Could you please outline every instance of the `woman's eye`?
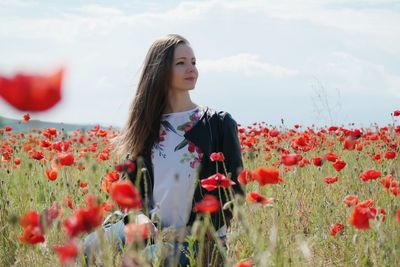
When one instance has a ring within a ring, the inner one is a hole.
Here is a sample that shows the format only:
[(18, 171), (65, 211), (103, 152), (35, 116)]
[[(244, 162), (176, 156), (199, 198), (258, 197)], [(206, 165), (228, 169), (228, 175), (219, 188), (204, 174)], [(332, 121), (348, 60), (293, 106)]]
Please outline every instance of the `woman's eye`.
[(196, 65), (196, 62), (192, 62), (192, 65)]

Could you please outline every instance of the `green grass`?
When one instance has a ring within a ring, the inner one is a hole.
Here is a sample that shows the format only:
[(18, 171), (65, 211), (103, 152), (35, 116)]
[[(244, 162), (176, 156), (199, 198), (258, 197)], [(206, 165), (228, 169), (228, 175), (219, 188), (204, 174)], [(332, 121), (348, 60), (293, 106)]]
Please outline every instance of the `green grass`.
[[(371, 154), (388, 151), (388, 143), (381, 139), (367, 143), (364, 136), (359, 141), (365, 144), (362, 151), (343, 150), (343, 144), (333, 135), (325, 134), (319, 135), (309, 134), (312, 138), (321, 143), (308, 151), (299, 153), (311, 161), (314, 156), (322, 156), (331, 150), (348, 164), (341, 172), (337, 173), (327, 160), (322, 167), (316, 167), (312, 163), (302, 168), (295, 166), (285, 172), (285, 166), (279, 166), (285, 183), (261, 187), (255, 182), (245, 185), (246, 192), (257, 191), (267, 197), (272, 197), (276, 200), (274, 204), (263, 206), (240, 200), (234, 210), (235, 216), (228, 234), (228, 248), (225, 265), (232, 266), (243, 259), (251, 259), (256, 266), (400, 266), (400, 223), (396, 221), (395, 214), (400, 207), (400, 196), (395, 196), (383, 191), (379, 179), (363, 183), (359, 177), (362, 171), (372, 168), (379, 170), (385, 175), (390, 174), (399, 182), (400, 162), (399, 156), (392, 160), (383, 159), (381, 163), (372, 160)], [(63, 204), (67, 194), (73, 198), (74, 208), (83, 206), (85, 195), (79, 187), (79, 180), (88, 182), (88, 194), (94, 194), (104, 201), (108, 199), (108, 195), (100, 189), (101, 180), (118, 160), (112, 154), (109, 161), (98, 161), (95, 157), (103, 148), (109, 145), (107, 138), (95, 138), (82, 144), (75, 142), (71, 145), (76, 159), (81, 150), (93, 142), (99, 142), (98, 152), (83, 153), (83, 157), (76, 161), (81, 162), (86, 167), (84, 171), (73, 167), (64, 167), (60, 170), (56, 181), (49, 181), (45, 175), (45, 169), (50, 166), (49, 160), (44, 163), (30, 158), (22, 148), (28, 140), (28, 134), (21, 138), (5, 133), (0, 138), (0, 146), (7, 142), (13, 146), (14, 150), (10, 163), (2, 161), (0, 171), (0, 266), (53, 266), (59, 264), (58, 258), (52, 249), (53, 245), (66, 243), (67, 239), (61, 222), (74, 212)], [(22, 228), (18, 222), (19, 218), (29, 210), (43, 211), (55, 201), (62, 205), (62, 214), (45, 234), (46, 242), (34, 245), (19, 243), (18, 238), (22, 233)], [(302, 131), (287, 130), (287, 138), (280, 139), (260, 136), (253, 152), (246, 148), (243, 154), (246, 168), (254, 169), (260, 166), (272, 166), (278, 162), (280, 156), (279, 147), (291, 150), (290, 141), (302, 135)], [(374, 206), (384, 208), (387, 214), (384, 222), (378, 219), (370, 220), (371, 226), (370, 230), (357, 230), (347, 222), (353, 207), (347, 207), (341, 202), (349, 194), (355, 194), (359, 196), (360, 201), (370, 198), (374, 200)], [(130, 247), (122, 254), (113, 254), (109, 244), (105, 244), (104, 254), (98, 259), (106, 266), (120, 266), (122, 260), (129, 261), (135, 259), (144, 265), (144, 260), (138, 248)], [(330, 225), (338, 222), (345, 225), (344, 231), (336, 236), (330, 236)], [(325, 184), (323, 179), (327, 176), (339, 175), (339, 181), (333, 184)], [(385, 135), (390, 141), (399, 143), (399, 135), (391, 130)], [(81, 266), (84, 262), (81, 250), (73, 265)], [(13, 160), (16, 156), (22, 160), (20, 166), (14, 168)], [(272, 156), (269, 161), (265, 161), (265, 147), (272, 149), (268, 153)], [(33, 139), (41, 140), (42, 136), (32, 132)]]

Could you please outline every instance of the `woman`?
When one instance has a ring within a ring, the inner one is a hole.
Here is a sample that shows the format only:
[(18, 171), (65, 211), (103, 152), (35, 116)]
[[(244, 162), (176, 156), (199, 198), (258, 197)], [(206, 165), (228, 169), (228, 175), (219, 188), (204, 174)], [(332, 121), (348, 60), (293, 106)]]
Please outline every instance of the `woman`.
[[(157, 229), (174, 229), (184, 235), (196, 219), (196, 214), (193, 210), (193, 205), (201, 200), (205, 194), (212, 194), (219, 198), (222, 204), (228, 201), (226, 194), (221, 194), (216, 190), (208, 192), (197, 182), (225, 169), (221, 162), (211, 162), (210, 155), (214, 152), (222, 152), (225, 158), (224, 163), (232, 181), (237, 182), (233, 187), (233, 193), (244, 194), (237, 180), (237, 176), (242, 166), (241, 150), (237, 132), (237, 124), (227, 112), (217, 112), (203, 106), (198, 105), (192, 101), (189, 92), (195, 88), (198, 75), (198, 71), (196, 67), (196, 59), (188, 41), (180, 35), (170, 34), (155, 41), (148, 51), (137, 88), (136, 94), (131, 105), (128, 121), (123, 129), (116, 142), (117, 151), (122, 155), (127, 155), (139, 166), (144, 167), (145, 171), (138, 182), (136, 172), (131, 173), (129, 178), (138, 188), (141, 194), (143, 203), (143, 213), (135, 218), (136, 222), (147, 224), (151, 227), (153, 235), (157, 233)], [(211, 215), (211, 221), (219, 236), (223, 241), (231, 216), (230, 210), (225, 210), (223, 215), (221, 210)], [(180, 264), (185, 265), (185, 256), (181, 255)], [(150, 218), (157, 218), (153, 222)], [(122, 230), (119, 235), (124, 235)]]

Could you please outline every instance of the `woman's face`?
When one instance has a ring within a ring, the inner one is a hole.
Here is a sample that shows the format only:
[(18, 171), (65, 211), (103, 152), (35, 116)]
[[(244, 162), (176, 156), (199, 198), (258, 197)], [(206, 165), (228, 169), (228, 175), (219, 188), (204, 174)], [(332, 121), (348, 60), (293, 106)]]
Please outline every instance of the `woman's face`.
[(185, 44), (180, 44), (175, 47), (173, 60), (172, 65), (172, 74), (170, 86), (169, 90), (190, 90), (194, 88), (197, 80), (198, 75), (198, 71), (196, 67), (196, 60), (193, 51), (191, 47)]

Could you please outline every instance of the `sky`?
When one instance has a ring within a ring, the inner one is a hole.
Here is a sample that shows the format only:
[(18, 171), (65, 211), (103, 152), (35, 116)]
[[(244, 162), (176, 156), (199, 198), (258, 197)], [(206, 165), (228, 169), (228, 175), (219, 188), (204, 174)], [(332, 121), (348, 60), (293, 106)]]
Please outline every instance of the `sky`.
[[(272, 125), (280, 125), (282, 121), (289, 127), (295, 124), (306, 126), (342, 125), (347, 126), (352, 122), (361, 127), (367, 127), (373, 123), (384, 125), (392, 122), (391, 112), (400, 108), (400, 2), (385, 0), (297, 0), (215, 0), (193, 1), (143, 1), (135, 0), (93, 1), (0, 0), (0, 74), (10, 77), (20, 71), (48, 75), (60, 67), (65, 67), (62, 102), (50, 111), (30, 114), (32, 119), (69, 123), (99, 123), (103, 125), (123, 126), (127, 120), (129, 107), (134, 95), (143, 61), (148, 49), (154, 40), (169, 33), (179, 33), (189, 40), (196, 56), (199, 76), (196, 88), (190, 93), (195, 103), (218, 110), (228, 111), (239, 124), (246, 125), (262, 121)], [(21, 118), (24, 113), (15, 110), (0, 99), (0, 115), (11, 118)]]

